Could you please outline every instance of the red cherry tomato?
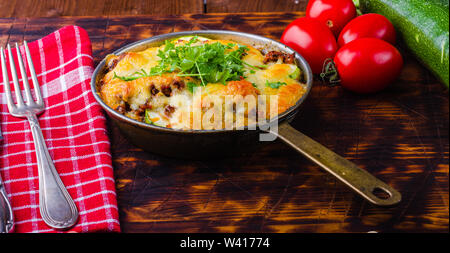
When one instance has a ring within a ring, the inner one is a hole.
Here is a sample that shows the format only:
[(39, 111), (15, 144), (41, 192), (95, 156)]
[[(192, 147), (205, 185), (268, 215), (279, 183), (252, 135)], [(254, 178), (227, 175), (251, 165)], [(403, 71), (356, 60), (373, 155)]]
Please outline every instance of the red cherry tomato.
[(335, 64), (341, 80), (341, 86), (356, 93), (370, 93), (377, 92), (385, 88), (398, 77), (401, 71), (403, 64), (402, 56), (396, 48), (390, 44), (382, 40), (374, 38), (361, 38), (348, 43), (338, 50), (334, 59)]
[(324, 61), (328, 58), (333, 58), (335, 53), (337, 50), (337, 44), (335, 38), (327, 26), (316, 20), (304, 17), (295, 20), (287, 26), (282, 35), (280, 41), (284, 44), (290, 47), (304, 57), (311, 67), (313, 73), (317, 74), (322, 71)]
[(339, 46), (341, 47), (349, 42), (359, 38), (371, 37), (372, 38), (378, 38), (388, 42), (394, 45), (396, 41), (396, 35), (394, 27), (390, 21), (385, 17), (379, 14), (372, 13), (359, 16), (352, 20), (344, 27), (339, 36), (338, 41)]
[(306, 17), (308, 17), (319, 20), (329, 26), (334, 35), (338, 37), (340, 32), (346, 24), (356, 16), (356, 8), (352, 0), (309, 0), (306, 10)]

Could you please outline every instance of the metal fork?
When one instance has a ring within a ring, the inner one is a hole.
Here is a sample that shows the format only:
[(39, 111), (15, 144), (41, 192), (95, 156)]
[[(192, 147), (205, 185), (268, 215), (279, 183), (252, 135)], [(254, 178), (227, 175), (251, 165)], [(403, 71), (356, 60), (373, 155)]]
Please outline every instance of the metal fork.
[(9, 43), (7, 46), (10, 68), (15, 90), (16, 103), (14, 103), (11, 91), (6, 63), (4, 49), (0, 47), (2, 69), (4, 86), (9, 112), (15, 117), (27, 118), (29, 122), (34, 142), (36, 152), (39, 180), (39, 205), (41, 215), (45, 223), (51, 227), (58, 229), (66, 229), (74, 225), (78, 218), (78, 212), (74, 202), (67, 191), (56, 170), (47, 148), (38, 120), (37, 115), (41, 113), (45, 110), (45, 105), (42, 96), (29, 49), (25, 40), (24, 45), (29, 69), (34, 86), (36, 101), (33, 98), (28, 80), (28, 77), (17, 42), (16, 45), (17, 57), (25, 91), (26, 102), (23, 98), (12, 52)]

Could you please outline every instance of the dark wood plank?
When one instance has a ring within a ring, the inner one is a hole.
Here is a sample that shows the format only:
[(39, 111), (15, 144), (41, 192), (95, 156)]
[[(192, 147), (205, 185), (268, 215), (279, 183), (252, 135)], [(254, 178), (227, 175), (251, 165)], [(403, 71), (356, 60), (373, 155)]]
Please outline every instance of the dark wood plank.
[(277, 0), (207, 0), (206, 11), (208, 13), (228, 13), (251, 12), (286, 12), (305, 11), (308, 0), (285, 0), (281, 1)]
[(168, 15), (188, 13), (203, 13), (203, 0), (166, 0), (162, 1), (152, 0), (80, 0), (75, 1), (67, 0), (0, 0), (0, 17), (14, 17), (18, 18), (41, 17), (81, 16), (100, 16), (123, 15), (136, 15), (149, 14)]
[(0, 4), (8, 7), (4, 9), (0, 9), (0, 14), (4, 17), (14, 17), (18, 18), (35, 17), (47, 17), (70, 16), (98, 15), (102, 15), (105, 5), (106, 0), (98, 0), (94, 1), (84, 0), (73, 1), (59, 0), (47, 0), (43, 1), (31, 0), (17, 0), (7, 1), (1, 0)]
[(203, 0), (163, 0), (165, 1), (155, 0), (150, 1), (148, 0), (143, 1), (141, 0), (131, 0), (123, 1), (109, 0), (107, 4), (107, 8), (105, 10), (104, 15), (114, 15), (145, 14), (168, 15), (176, 14), (193, 13), (203, 13)]
[(153, 0), (77, 0), (78, 1), (67, 0), (0, 0), (0, 17), (14, 17), (18, 18), (35, 17), (85, 16), (135, 15), (149, 15), (153, 14), (166, 15), (192, 13), (204, 13), (205, 11), (209, 13), (226, 12), (275, 12), (304, 11), (308, 0), (288, 0), (284, 1), (270, 0), (207, 0), (205, 9), (203, 0), (167, 0), (163, 1)]
[(0, 17), (3, 18), (13, 17), (14, 10), (15, 6), (15, 1), (17, 0), (4, 1), (6, 0), (0, 0)]
[[(122, 230), (126, 232), (398, 232), (448, 232), (449, 158), (449, 92), (424, 68), (404, 50), (405, 66), (399, 80), (381, 93), (369, 96), (360, 96), (347, 92), (340, 87), (328, 87), (317, 80), (302, 110), (292, 123), (294, 127), (390, 184), (402, 193), (403, 201), (396, 207), (382, 208), (371, 205), (357, 196), (344, 185), (279, 141), (263, 144), (239, 157), (197, 161), (179, 160), (151, 154), (133, 146), (113, 124), (109, 124)], [(173, 31), (199, 29), (228, 29), (260, 34), (278, 40), (284, 27), (292, 20), (304, 14), (298, 13), (264, 13), (200, 14), (173, 16), (145, 16), (62, 18), (0, 19), (0, 43), (43, 36), (64, 25), (76, 24), (85, 28), (91, 37), (96, 63), (109, 53), (127, 43), (154, 35)]]

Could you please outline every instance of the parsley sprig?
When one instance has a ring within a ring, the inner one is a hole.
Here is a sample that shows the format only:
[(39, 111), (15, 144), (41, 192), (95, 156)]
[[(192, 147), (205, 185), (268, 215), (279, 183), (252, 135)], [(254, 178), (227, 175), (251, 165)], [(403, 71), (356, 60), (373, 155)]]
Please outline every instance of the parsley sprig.
[(114, 71), (114, 75), (113, 78), (118, 78), (125, 81), (130, 81), (143, 77), (149, 76), (149, 74), (143, 69), (139, 70), (141, 71), (137, 71), (132, 74), (129, 76), (118, 76)]
[(251, 73), (266, 66), (254, 66), (244, 62), (242, 58), (249, 49), (247, 46), (232, 43), (224, 44), (218, 42), (212, 43), (207, 43), (193, 44), (199, 41), (198, 37), (194, 36), (189, 41), (182, 45), (177, 46), (172, 42), (166, 39), (164, 48), (160, 49), (157, 54), (160, 59), (157, 66), (153, 67), (147, 72), (143, 70), (136, 72), (129, 76), (119, 76), (114, 73), (114, 78), (118, 78), (125, 81), (129, 81), (144, 77), (176, 72), (177, 76), (190, 76), (199, 79), (200, 83), (204, 86), (208, 83), (221, 83), (225, 84), (227, 81), (240, 80), (240, 76), (244, 76), (245, 66), (251, 67)]

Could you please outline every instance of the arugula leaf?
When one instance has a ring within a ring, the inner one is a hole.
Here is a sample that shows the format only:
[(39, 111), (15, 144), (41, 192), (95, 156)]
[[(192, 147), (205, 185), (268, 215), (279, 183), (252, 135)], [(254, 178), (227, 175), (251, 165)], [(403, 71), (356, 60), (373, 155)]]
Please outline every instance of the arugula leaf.
[(284, 82), (268, 82), (266, 79), (266, 86), (270, 87), (274, 89), (277, 89), (283, 85), (288, 85)]
[(187, 82), (186, 87), (187, 85), (187, 88), (192, 94), (193, 92), (194, 87), (198, 86), (196, 83), (192, 82)]

